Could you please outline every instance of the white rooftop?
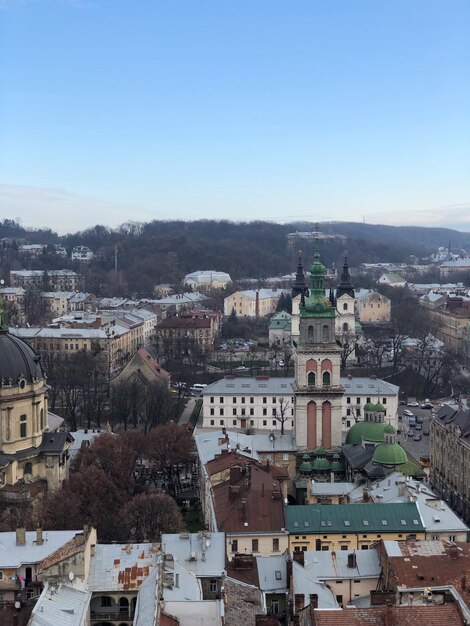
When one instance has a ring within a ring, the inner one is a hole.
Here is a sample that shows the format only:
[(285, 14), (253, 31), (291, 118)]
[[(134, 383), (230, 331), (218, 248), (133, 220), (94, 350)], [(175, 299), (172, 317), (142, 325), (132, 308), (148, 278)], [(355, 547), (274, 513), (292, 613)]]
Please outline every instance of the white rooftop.
[(37, 536), (36, 531), (26, 531), (26, 541), (24, 545), (17, 545), (16, 540), (16, 532), (0, 532), (0, 569), (6, 568), (16, 569), (25, 564), (31, 564), (38, 563), (74, 537), (81, 530), (51, 530), (47, 531), (43, 531), (43, 543), (38, 545), (36, 540)]
[(49, 587), (47, 582), (35, 606), (31, 617), (28, 626), (86, 626), (88, 622), (88, 608), (91, 597), (91, 591), (84, 589), (75, 588), (68, 585), (60, 585), (58, 589)]
[(378, 555), (376, 550), (364, 550), (354, 551), (355, 557), (355, 567), (348, 567), (348, 556), (352, 551), (335, 550), (337, 551), (306, 551), (304, 554), (304, 572), (315, 573), (317, 577), (323, 581), (330, 579), (348, 579), (371, 578), (378, 578), (381, 571), (381, 567)]
[(261, 591), (283, 593), (287, 590), (287, 556), (270, 556), (268, 557), (257, 557), (257, 564), (259, 584)]
[(318, 598), (318, 608), (322, 609), (331, 608), (338, 608), (338, 604), (334, 595), (330, 588), (323, 582), (322, 583), (313, 572), (311, 568), (306, 568), (293, 560), (292, 566), (293, 588), (295, 595), (300, 594), (304, 595), (305, 600), (305, 604), (310, 604), (310, 594), (317, 594)]
[(225, 534), (221, 532), (212, 533), (207, 531), (198, 533), (162, 534), (162, 551), (166, 554), (172, 555), (179, 565), (196, 576), (220, 576), (225, 567)]
[[(155, 544), (149, 543), (131, 543), (127, 544), (96, 544), (95, 553), (91, 561), (88, 583), (91, 591), (117, 591), (126, 589), (137, 590), (153, 568), (157, 563), (157, 550)], [(141, 576), (132, 577), (132, 571), (135, 567), (143, 572)]]
[(311, 490), (313, 495), (318, 496), (332, 495), (336, 495), (340, 496), (348, 494), (355, 489), (357, 485), (353, 483), (347, 482), (320, 482), (312, 480)]

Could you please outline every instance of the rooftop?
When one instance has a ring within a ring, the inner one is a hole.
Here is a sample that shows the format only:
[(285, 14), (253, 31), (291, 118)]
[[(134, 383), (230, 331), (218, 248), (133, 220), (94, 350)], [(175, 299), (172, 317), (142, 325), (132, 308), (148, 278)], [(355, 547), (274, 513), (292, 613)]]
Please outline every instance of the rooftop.
[(91, 559), (91, 563), (88, 583), (92, 591), (120, 591), (137, 590), (153, 568), (157, 563), (157, 552), (155, 544), (148, 543), (130, 544), (97, 544), (95, 548), (95, 556)]
[(26, 531), (26, 541), (24, 545), (18, 545), (16, 542), (16, 532), (4, 532), (0, 533), (0, 569), (5, 568), (15, 569), (24, 564), (28, 564), (39, 563), (49, 555), (65, 544), (77, 534), (82, 531), (75, 530), (43, 531), (43, 544), (37, 544), (37, 531)]
[(360, 532), (365, 533), (384, 533), (389, 532), (410, 533), (424, 532), (424, 528), (416, 503), (383, 504), (348, 504), (326, 505), (317, 504), (313, 505), (291, 505), (285, 507), (286, 525), (289, 534), (330, 533)]
[(196, 576), (220, 576), (225, 567), (225, 535), (221, 532), (217, 532), (213, 533), (207, 531), (196, 533), (162, 534), (162, 551), (166, 554), (170, 554), (184, 568)]
[(33, 611), (30, 621), (28, 623), (29, 626), (56, 626), (59, 624), (62, 626), (81, 626), (86, 623), (89, 605), (91, 597), (91, 591), (81, 588), (77, 588), (67, 585), (61, 585), (57, 588), (49, 587), (47, 582)]
[(305, 572), (312, 571), (320, 580), (337, 579), (377, 578), (380, 576), (381, 566), (376, 550), (359, 550), (354, 552), (355, 556), (355, 563), (354, 567), (348, 566), (348, 561), (349, 551), (308, 551), (304, 552), (304, 565), (303, 567)]
[(439, 606), (409, 606), (405, 605), (388, 607), (384, 606), (361, 608), (348, 607), (344, 609), (332, 610), (315, 610), (315, 626), (415, 626), (419, 624), (426, 624), (426, 626), (463, 626), (464, 622), (458, 608), (455, 604), (446, 604)]

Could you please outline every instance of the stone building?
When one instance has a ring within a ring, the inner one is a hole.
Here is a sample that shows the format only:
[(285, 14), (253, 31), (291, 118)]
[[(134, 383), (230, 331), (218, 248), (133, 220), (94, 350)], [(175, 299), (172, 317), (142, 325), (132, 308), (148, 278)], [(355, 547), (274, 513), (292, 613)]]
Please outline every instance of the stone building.
[(390, 322), (391, 316), (391, 302), (389, 298), (375, 291), (364, 289), (356, 291), (356, 300), (355, 304), (360, 323), (386, 323)]
[(470, 410), (462, 404), (455, 404), (442, 406), (431, 423), (430, 436), (430, 449), (431, 463), (430, 480), (431, 484), (443, 497), (457, 514), (461, 516), (468, 525), (470, 521)]
[(56, 489), (68, 475), (68, 449), (72, 440), (68, 433), (49, 432), (48, 423), (48, 386), (37, 355), (25, 342), (10, 334), (3, 323), (2, 312), (0, 311), (0, 490), (0, 498), (7, 498), (9, 489), (19, 484), (26, 488), (30, 484), (43, 480), (48, 489)]
[(38, 270), (14, 270), (10, 271), (10, 285), (13, 287), (36, 287), (42, 290), (48, 286), (51, 290), (58, 291), (76, 291), (79, 287), (82, 277), (74, 271), (66, 269), (60, 270), (50, 270), (46, 271)]

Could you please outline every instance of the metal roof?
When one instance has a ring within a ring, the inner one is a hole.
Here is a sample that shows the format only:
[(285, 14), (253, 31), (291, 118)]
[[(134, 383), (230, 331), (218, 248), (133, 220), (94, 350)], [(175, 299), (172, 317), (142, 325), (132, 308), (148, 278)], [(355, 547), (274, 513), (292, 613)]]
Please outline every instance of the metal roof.
[(268, 557), (257, 557), (257, 562), (259, 585), (260, 589), (265, 592), (273, 592), (282, 593), (286, 591), (287, 587), (287, 556), (270, 556)]
[(138, 593), (135, 611), (133, 626), (154, 626), (157, 606), (157, 588), (158, 568), (155, 567), (141, 585)]
[(92, 557), (88, 582), (92, 591), (118, 591), (137, 590), (148, 575), (157, 562), (157, 552), (153, 543), (130, 544), (97, 544), (95, 548), (95, 555)]
[(64, 530), (58, 531), (55, 530), (51, 531), (43, 531), (43, 543), (38, 545), (37, 542), (37, 535), (35, 531), (26, 531), (26, 541), (24, 545), (18, 545), (16, 542), (16, 532), (4, 532), (0, 533), (0, 569), (15, 569), (24, 564), (31, 564), (40, 562), (74, 537), (81, 530)]
[(350, 551), (341, 551), (308, 551), (304, 552), (304, 570), (314, 572), (320, 580), (338, 579), (378, 578), (381, 571), (381, 564), (376, 550), (361, 550), (355, 551), (356, 563), (355, 567), (348, 567), (348, 558)]
[(326, 505), (317, 504), (313, 505), (293, 505), (285, 507), (286, 528), (290, 534), (347, 533), (355, 532), (368, 533), (385, 533), (389, 532), (402, 533), (410, 533), (424, 532), (424, 527), (416, 503), (410, 503), (382, 504), (348, 504)]
[(57, 588), (51, 588), (46, 584), (34, 609), (30, 620), (28, 626), (56, 626), (59, 624), (62, 626), (85, 626), (87, 623), (88, 613), (88, 609), (91, 597), (91, 591), (72, 587), (68, 585), (61, 585)]
[(310, 598), (311, 594), (316, 594), (318, 598), (318, 608), (339, 608), (335, 596), (329, 587), (318, 579), (311, 571), (307, 570), (297, 562), (293, 561), (292, 566), (293, 588), (295, 595), (303, 595), (305, 600), (306, 605), (310, 604)]
[(207, 531), (199, 533), (162, 534), (162, 551), (166, 554), (170, 554), (182, 567), (196, 576), (220, 576), (225, 567), (225, 534), (221, 532), (212, 533)]

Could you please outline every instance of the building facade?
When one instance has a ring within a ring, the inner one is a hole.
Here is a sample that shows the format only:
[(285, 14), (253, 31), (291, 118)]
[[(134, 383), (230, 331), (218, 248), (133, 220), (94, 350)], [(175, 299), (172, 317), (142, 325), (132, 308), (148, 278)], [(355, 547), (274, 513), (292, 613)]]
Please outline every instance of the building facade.
[(260, 289), (254, 290), (237, 291), (224, 299), (224, 315), (229, 316), (234, 312), (237, 317), (243, 317), (258, 318), (273, 314), (275, 312), (279, 299), (283, 292), (277, 289)]

